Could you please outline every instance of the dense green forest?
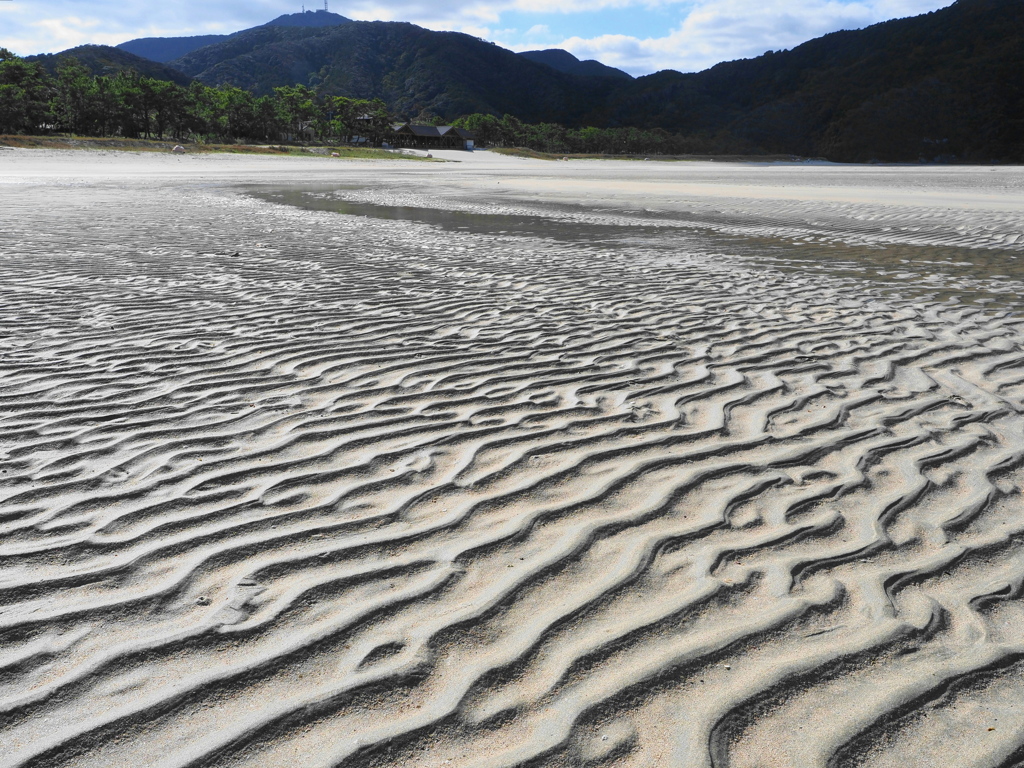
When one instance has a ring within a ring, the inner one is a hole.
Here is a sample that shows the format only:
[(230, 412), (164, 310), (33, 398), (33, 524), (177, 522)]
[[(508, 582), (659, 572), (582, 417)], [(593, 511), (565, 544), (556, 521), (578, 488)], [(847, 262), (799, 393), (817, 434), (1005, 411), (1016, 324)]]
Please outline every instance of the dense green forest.
[[(229, 35), (204, 35), (181, 37), (157, 38), (137, 38), (118, 45), (118, 49), (155, 62), (166, 63), (183, 56), (197, 49), (225, 41), (243, 34), (250, 30), (245, 30)], [(339, 26), (352, 21), (343, 16), (322, 10), (301, 13), (285, 14), (257, 28), (268, 27), (306, 27), (319, 28)]]
[[(377, 144), (387, 141), (394, 118), (381, 99), (354, 99), (323, 94), (305, 85), (276, 87), (271, 94), (260, 96), (233, 86), (209, 87), (195, 80), (187, 86), (122, 70), (113, 75), (96, 75), (74, 57), (65, 57), (56, 64), (52, 76), (40, 62), (25, 61), (0, 48), (0, 133), (62, 133), (106, 137), (175, 139), (181, 141), (227, 141), (276, 142), (294, 137), (325, 142), (346, 142), (358, 134)], [(473, 131), (482, 145), (501, 147), (524, 147), (552, 153), (672, 154), (703, 150), (699, 143), (661, 130), (578, 128), (569, 128), (553, 123), (527, 124), (512, 116), (474, 114), (457, 119), (454, 124)]]
[(265, 96), (276, 87), (301, 83), (321, 88), (323, 92), (351, 97), (383, 99), (394, 113), (418, 121), (435, 114), (449, 121), (471, 113), (512, 114), (527, 122), (555, 122), (568, 125), (603, 124), (588, 118), (595, 106), (603, 103), (619, 81), (613, 78), (570, 75), (466, 34), (433, 31), (403, 22), (354, 22), (326, 29), (263, 27), (243, 32), (226, 41), (199, 49), (173, 61), (169, 65), (210, 86), (231, 85)]
[(256, 96), (243, 89), (227, 86), (209, 87), (195, 81), (186, 86), (141, 75), (132, 70), (122, 70), (113, 75), (95, 75), (79, 61), (68, 56), (59, 63), (51, 76), (39, 62), (28, 62), (0, 48), (0, 133), (67, 133), (92, 136), (119, 136), (129, 138), (171, 138), (179, 140), (277, 141), (294, 136), (347, 141), (357, 132), (378, 143), (386, 138), (392, 119), (383, 101), (320, 95), (305, 85), (278, 87), (270, 95)]
[(55, 54), (44, 54), (28, 57), (26, 61), (39, 64), (51, 75), (55, 75), (58, 67), (64, 60), (71, 58), (75, 59), (93, 74), (112, 76), (123, 70), (133, 70), (144, 77), (172, 82), (185, 86), (190, 84), (193, 78), (170, 66), (146, 59), (114, 47), (95, 45), (83, 45)]
[(453, 125), (472, 131), (481, 145), (492, 147), (520, 147), (553, 154), (665, 155), (706, 154), (718, 152), (718, 146), (706, 136), (685, 136), (671, 133), (659, 128), (647, 130), (630, 127), (609, 128), (587, 127), (571, 128), (555, 123), (525, 123), (507, 113), (500, 119), (492, 115), (477, 113), (454, 120)]
[(611, 124), (628, 119), (641, 127), (672, 126), (685, 133), (709, 132), (731, 143), (737, 152), (759, 151), (821, 156), (844, 161), (912, 161), (917, 160), (1024, 161), (1024, 0), (960, 0), (947, 7), (924, 15), (890, 21), (858, 30), (834, 32), (786, 51), (769, 52), (759, 58), (722, 63), (700, 73), (660, 72), (640, 79), (615, 93), (606, 105), (605, 119)]

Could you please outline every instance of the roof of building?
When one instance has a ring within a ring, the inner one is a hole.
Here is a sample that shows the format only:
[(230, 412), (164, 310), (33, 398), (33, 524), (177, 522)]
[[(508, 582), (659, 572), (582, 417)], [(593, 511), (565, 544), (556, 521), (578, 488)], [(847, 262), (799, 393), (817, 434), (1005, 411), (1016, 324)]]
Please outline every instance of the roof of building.
[(463, 140), (471, 140), (475, 138), (475, 134), (462, 128), (457, 128), (450, 126), (438, 126), (420, 125), (407, 123), (393, 125), (392, 128), (397, 133), (405, 133), (420, 137), (433, 137), (437, 138), (452, 134), (456, 135)]

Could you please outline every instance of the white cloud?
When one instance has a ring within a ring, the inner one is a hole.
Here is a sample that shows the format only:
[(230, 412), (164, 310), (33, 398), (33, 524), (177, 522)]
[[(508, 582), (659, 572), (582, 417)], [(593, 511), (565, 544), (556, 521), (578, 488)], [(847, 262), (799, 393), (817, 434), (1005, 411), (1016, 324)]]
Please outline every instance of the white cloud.
[(543, 14), (555, 13), (562, 14), (593, 12), (615, 8), (623, 8), (635, 6), (651, 7), (662, 5), (673, 4), (671, 0), (599, 0), (514, 0), (508, 4), (513, 9), (521, 12)]
[[(45, 4), (23, 0), (0, 2), (0, 47), (6, 47), (21, 55), (58, 51), (84, 44), (116, 44), (136, 37), (190, 35), (233, 32), (260, 24), (291, 10), (277, 0), (253, 0), (246, 4), (235, 2), (222, 4), (214, 9), (204, 0), (187, 0), (174, 4), (157, 4), (132, 0), (54, 0)], [(293, 9), (299, 11), (300, 4)]]
[(100, 21), (93, 19), (84, 19), (76, 17), (70, 17), (62, 19), (45, 19), (29, 24), (31, 28), (51, 41), (58, 50), (79, 45), (84, 33), (91, 42), (98, 44), (115, 44), (122, 41), (117, 39), (118, 33), (103, 32), (100, 28)]
[(722, 61), (758, 56), (768, 50), (788, 49), (813, 38), (842, 29), (856, 29), (891, 18), (925, 13), (942, 6), (928, 0), (885, 0), (844, 3), (833, 0), (804, 0), (799, 5), (783, 0), (703, 0), (688, 13), (677, 27), (664, 37), (643, 39), (624, 35), (607, 34), (587, 39), (572, 36), (559, 44), (580, 58), (594, 58), (637, 75), (664, 69), (699, 71)]
[(505, 2), (495, 5), (483, 5), (467, 0), (457, 0), (447, 3), (431, 3), (420, 0), (400, 0), (383, 4), (373, 0), (355, 0), (333, 10), (347, 17), (358, 20), (406, 21), (435, 29), (455, 29), (465, 25), (472, 26), (492, 26), (500, 22), (501, 13), (509, 8), (510, 2)]
[(453, 30), (483, 39), (489, 39), (492, 33), (489, 27), (470, 25), (454, 27)]

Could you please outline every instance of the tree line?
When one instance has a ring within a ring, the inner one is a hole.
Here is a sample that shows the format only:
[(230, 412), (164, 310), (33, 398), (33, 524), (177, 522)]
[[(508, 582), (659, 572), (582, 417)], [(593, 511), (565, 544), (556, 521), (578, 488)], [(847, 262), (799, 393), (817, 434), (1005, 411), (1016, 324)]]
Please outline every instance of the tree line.
[(508, 114), (501, 118), (486, 114), (472, 114), (455, 120), (453, 125), (474, 132), (480, 145), (496, 147), (521, 147), (554, 154), (664, 155), (702, 154), (722, 151), (722, 142), (707, 136), (687, 136), (670, 133), (662, 128), (642, 129), (631, 127), (615, 127), (609, 128), (587, 127), (569, 128), (557, 123), (528, 124)]
[(375, 144), (385, 139), (392, 119), (383, 101), (318, 95), (314, 90), (302, 85), (275, 88), (272, 95), (257, 97), (243, 89), (227, 86), (213, 88), (194, 81), (188, 86), (142, 76), (130, 69), (111, 75), (96, 75), (72, 56), (62, 60), (52, 76), (38, 63), (26, 61), (0, 48), (0, 133), (15, 134), (68, 133), (87, 136), (162, 139), (169, 138), (181, 141), (276, 141), (294, 139), (349, 142), (357, 133)]
[[(233, 142), (275, 142), (293, 140), (349, 143), (357, 134), (376, 146), (387, 140), (394, 119), (382, 99), (364, 100), (322, 94), (304, 85), (275, 88), (271, 95), (257, 96), (244, 89), (228, 86), (210, 87), (195, 81), (187, 86), (144, 76), (130, 69), (111, 75), (96, 75), (72, 56), (61, 60), (52, 76), (39, 63), (26, 61), (0, 47), (0, 134), (67, 133), (86, 136)], [(673, 134), (661, 129), (568, 127), (553, 123), (527, 124), (510, 115), (471, 114), (452, 123), (475, 133), (479, 146), (521, 147), (554, 154), (603, 154), (656, 155), (712, 152), (709, 140)], [(441, 118), (429, 121), (440, 125)]]

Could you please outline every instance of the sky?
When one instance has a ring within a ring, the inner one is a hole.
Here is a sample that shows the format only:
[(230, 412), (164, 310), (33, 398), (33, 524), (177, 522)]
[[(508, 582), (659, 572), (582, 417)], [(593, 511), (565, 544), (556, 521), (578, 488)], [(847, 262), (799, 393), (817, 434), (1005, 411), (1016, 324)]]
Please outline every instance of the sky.
[[(948, 5), (951, 0), (493, 0), (394, 0), (385, 3), (372, 0), (333, 0), (328, 10), (358, 20), (408, 21), (431, 29), (462, 31), (516, 51), (562, 47), (582, 59), (593, 58), (638, 76), (668, 68), (686, 72), (703, 70), (719, 62), (757, 56), (769, 50), (784, 50), (832, 31), (861, 28), (877, 22), (929, 12)], [(86, 43), (114, 45), (138, 37), (230, 33), (266, 22), (282, 14), (301, 11), (302, 0), (183, 0), (159, 3), (148, 0), (0, 0), (0, 45), (20, 55), (59, 51)]]

